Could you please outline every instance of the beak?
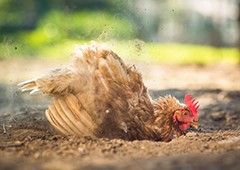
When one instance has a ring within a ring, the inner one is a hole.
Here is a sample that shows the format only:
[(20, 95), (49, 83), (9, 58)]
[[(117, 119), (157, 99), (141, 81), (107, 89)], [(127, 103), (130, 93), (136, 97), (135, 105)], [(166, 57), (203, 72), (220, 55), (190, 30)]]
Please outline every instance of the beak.
[(197, 122), (193, 121), (191, 122), (191, 126), (195, 128), (195, 129), (199, 129), (197, 128), (199, 127)]

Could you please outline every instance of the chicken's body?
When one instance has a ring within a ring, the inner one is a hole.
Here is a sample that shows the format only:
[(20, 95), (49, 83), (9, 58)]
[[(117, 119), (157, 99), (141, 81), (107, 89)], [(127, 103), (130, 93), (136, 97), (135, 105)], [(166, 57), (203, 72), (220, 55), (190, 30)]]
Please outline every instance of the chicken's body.
[(130, 67), (126, 66), (120, 58), (113, 52), (97, 44), (93, 44), (90, 46), (85, 45), (80, 47), (75, 53), (75, 59), (71, 66), (63, 69), (54, 70), (48, 74), (38, 79), (20, 83), (20, 87), (23, 91), (32, 89), (32, 93), (42, 92), (53, 96), (54, 101), (46, 111), (46, 115), (49, 121), (53, 126), (64, 134), (68, 135), (91, 136), (113, 138), (120, 138), (128, 140), (136, 140), (134, 139), (145, 140), (168, 141), (172, 139), (174, 135), (178, 136), (182, 134), (182, 130), (174, 122), (173, 113), (182, 106), (174, 97), (168, 96), (159, 99), (159, 101), (153, 102), (149, 96), (146, 88), (142, 81), (141, 74), (137, 72), (134, 66)]

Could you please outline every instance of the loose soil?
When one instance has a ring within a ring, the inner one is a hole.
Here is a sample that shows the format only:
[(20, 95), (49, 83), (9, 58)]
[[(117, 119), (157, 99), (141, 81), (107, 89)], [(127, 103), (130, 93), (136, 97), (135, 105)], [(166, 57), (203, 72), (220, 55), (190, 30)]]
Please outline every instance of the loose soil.
[[(31, 65), (20, 63), (1, 61), (1, 65), (0, 72), (5, 74), (0, 75), (1, 82), (0, 87), (0, 169), (58, 169), (62, 170), (81, 169), (87, 170), (94, 169), (149, 169), (153, 170), (162, 169), (178, 170), (199, 169), (240, 169), (240, 70), (239, 66), (229, 66), (221, 65), (209, 66), (187, 65), (166, 65), (154, 64), (138, 65), (149, 88), (150, 95), (154, 98), (167, 94), (171, 94), (182, 100), (185, 94), (189, 93), (200, 101), (201, 106), (199, 111), (200, 119), (199, 123), (200, 125), (200, 130), (189, 129), (186, 135), (174, 139), (170, 142), (140, 141), (127, 141), (116, 139), (112, 140), (108, 139), (99, 139), (87, 137), (64, 136), (55, 131), (46, 120), (44, 112), (51, 100), (49, 97), (40, 95), (34, 96), (30, 96), (17, 90), (16, 83), (27, 78), (31, 78), (34, 74), (38, 76), (41, 70), (36, 74), (35, 67), (40, 68), (46, 68), (46, 64), (38, 61), (30, 61)], [(48, 63), (48, 65), (59, 65), (56, 63)]]

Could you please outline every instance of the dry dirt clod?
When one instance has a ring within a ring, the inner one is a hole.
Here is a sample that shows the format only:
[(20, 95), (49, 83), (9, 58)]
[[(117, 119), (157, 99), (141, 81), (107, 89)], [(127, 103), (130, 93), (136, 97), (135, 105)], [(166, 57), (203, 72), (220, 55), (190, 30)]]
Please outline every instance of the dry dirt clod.
[(221, 112), (217, 111), (219, 112), (212, 112), (210, 116), (211, 116), (211, 118), (215, 121), (224, 120), (225, 118), (226, 113), (225, 112)]
[(3, 134), (6, 134), (7, 132), (5, 126), (5, 124), (2, 125), (3, 129)]
[(187, 132), (186, 135), (188, 137), (195, 137), (199, 136), (199, 134), (195, 132)]
[(0, 148), (8, 148), (12, 147), (12, 148), (16, 147), (20, 147), (24, 145), (24, 142), (18, 141), (16, 141), (10, 144), (6, 144), (0, 145)]

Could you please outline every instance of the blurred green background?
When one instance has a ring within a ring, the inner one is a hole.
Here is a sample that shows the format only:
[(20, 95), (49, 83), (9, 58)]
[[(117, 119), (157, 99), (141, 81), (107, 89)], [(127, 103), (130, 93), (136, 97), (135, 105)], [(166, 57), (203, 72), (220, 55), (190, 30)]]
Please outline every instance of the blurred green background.
[(200, 63), (200, 64), (225, 62), (228, 63), (237, 63), (240, 61), (239, 52), (239, 0), (202, 0), (201, 3), (196, 0), (175, 1), (171, 0), (107, 0), (29, 0), (22, 1), (12, 0), (0, 0), (0, 60), (14, 59), (19, 58), (64, 59), (68, 59), (73, 51), (75, 45), (84, 43), (93, 40), (110, 44), (115, 52), (126, 58), (136, 60), (150, 60), (156, 62), (185, 63)]

